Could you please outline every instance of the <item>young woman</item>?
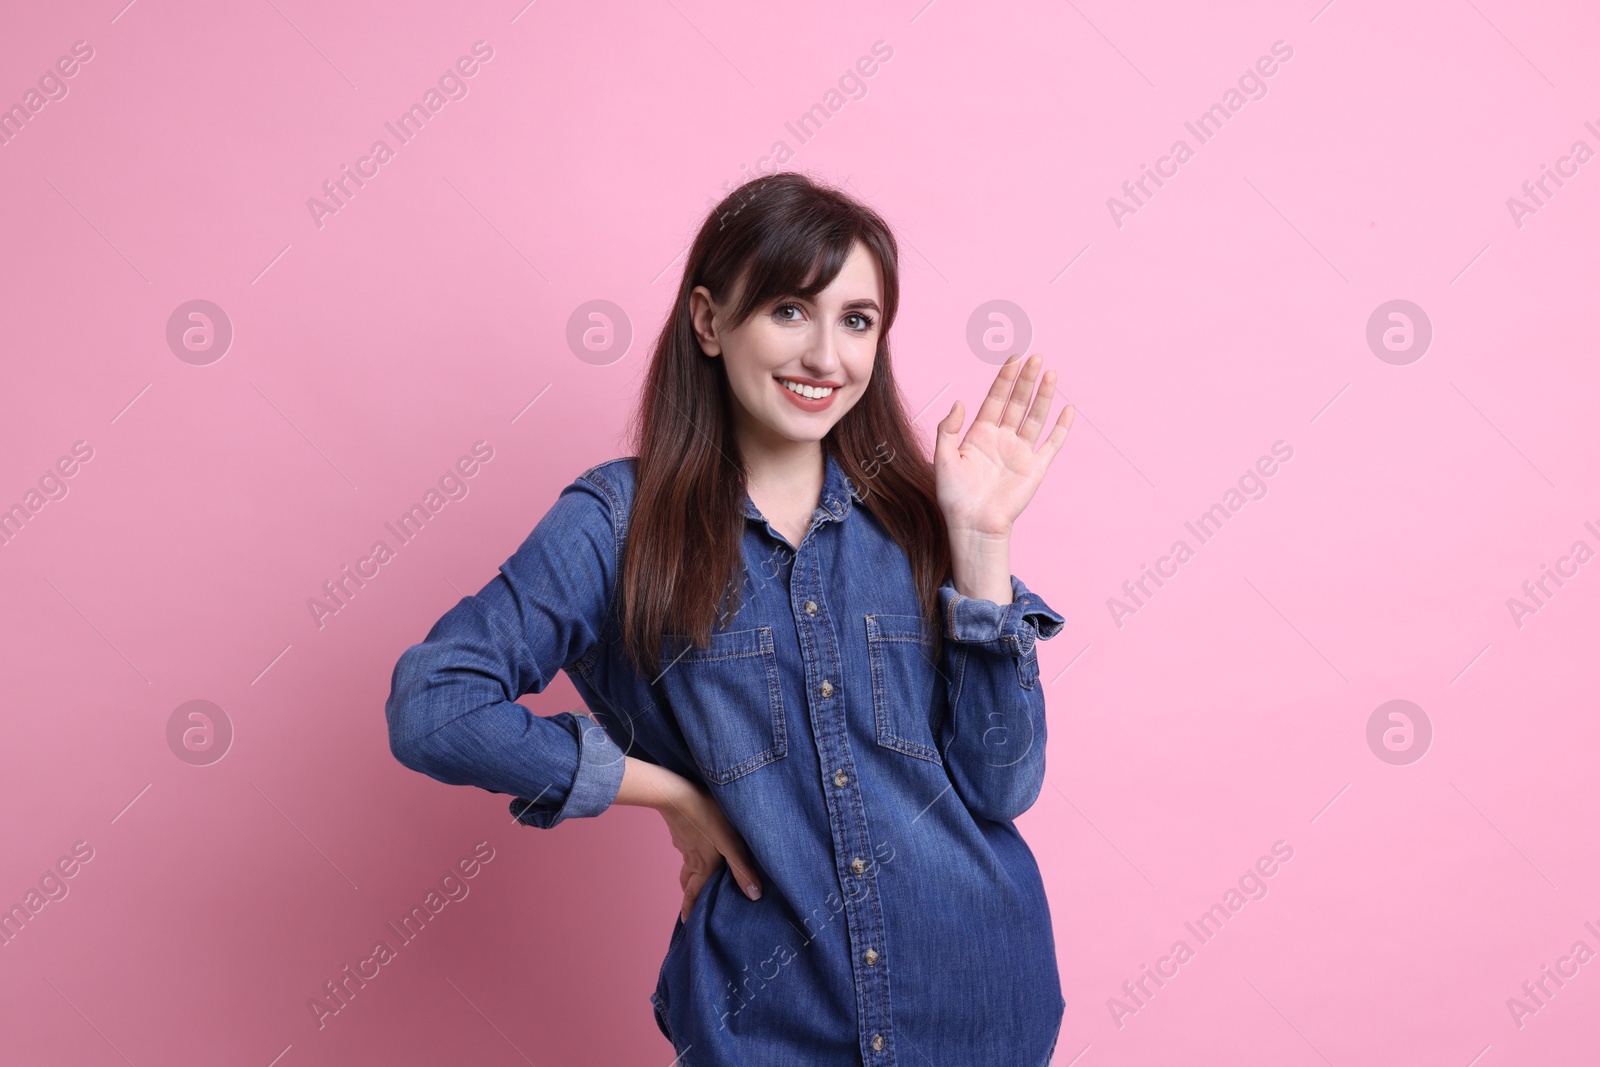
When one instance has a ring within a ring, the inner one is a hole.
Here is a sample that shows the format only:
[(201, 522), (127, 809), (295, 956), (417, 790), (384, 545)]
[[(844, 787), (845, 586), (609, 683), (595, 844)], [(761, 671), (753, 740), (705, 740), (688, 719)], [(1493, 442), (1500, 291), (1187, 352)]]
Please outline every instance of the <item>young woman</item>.
[[(636, 455), (604, 462), (578, 475), (480, 593), (462, 600), (397, 661), (386, 711), (393, 755), (436, 780), (510, 794), (519, 821), (542, 829), (622, 803), (658, 809), (682, 855), (682, 901), (651, 1003), (681, 1067), (1042, 1066), (1051, 1058), (1063, 1011), (1048, 904), (1034, 858), (1013, 823), (1042, 789), (1046, 728), (1035, 641), (1055, 635), (1065, 620), (1009, 573), (1009, 535), (1071, 427), (1070, 404), (1042, 439), (1055, 382), (1036, 356), (1006, 362), (964, 436), (960, 401), (938, 426), (931, 464), (914, 434), (894, 378), (887, 341), (899, 298), (897, 244), (881, 217), (851, 198), (791, 172), (740, 187), (702, 224), (654, 351), (631, 432)], [(532, 716), (515, 698), (544, 688), (559, 669), (567, 672), (593, 715)]]

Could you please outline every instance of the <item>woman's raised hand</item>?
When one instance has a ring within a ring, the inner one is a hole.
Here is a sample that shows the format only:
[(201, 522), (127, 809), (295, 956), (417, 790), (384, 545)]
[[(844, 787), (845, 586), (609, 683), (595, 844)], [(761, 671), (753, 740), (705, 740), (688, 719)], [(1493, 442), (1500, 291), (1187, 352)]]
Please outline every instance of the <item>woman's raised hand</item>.
[(1076, 411), (1069, 403), (1062, 410), (1041, 448), (1033, 449), (1044, 426), (1055, 389), (1055, 370), (1046, 371), (1035, 394), (1043, 360), (1037, 353), (1024, 360), (1015, 355), (1002, 366), (965, 437), (959, 437), (965, 415), (961, 401), (956, 400), (948, 416), (938, 424), (934, 458), (937, 500), (951, 530), (1000, 537), (1009, 535), (1013, 523), (1032, 498), (1052, 460), (1063, 445)]

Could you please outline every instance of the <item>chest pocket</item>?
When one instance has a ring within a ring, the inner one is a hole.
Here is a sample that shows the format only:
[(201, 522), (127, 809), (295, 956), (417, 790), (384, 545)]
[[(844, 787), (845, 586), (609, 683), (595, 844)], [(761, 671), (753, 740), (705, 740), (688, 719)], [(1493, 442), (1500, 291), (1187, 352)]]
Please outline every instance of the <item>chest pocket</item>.
[(698, 768), (707, 781), (724, 785), (786, 755), (785, 719), (771, 627), (757, 628), (712, 634), (708, 648), (696, 648), (687, 638), (670, 635), (663, 640), (659, 685), (664, 688), (676, 720)]
[(909, 755), (942, 764), (935, 742), (936, 728), (947, 706), (946, 687), (935, 660), (935, 635), (931, 626), (921, 616), (868, 614), (865, 619), (878, 744)]

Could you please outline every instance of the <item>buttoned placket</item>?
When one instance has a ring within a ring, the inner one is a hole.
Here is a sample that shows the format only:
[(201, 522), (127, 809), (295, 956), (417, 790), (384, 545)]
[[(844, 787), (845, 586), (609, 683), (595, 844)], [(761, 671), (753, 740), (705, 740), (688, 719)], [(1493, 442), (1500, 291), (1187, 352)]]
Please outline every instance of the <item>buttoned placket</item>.
[(865, 1062), (873, 1067), (890, 1067), (897, 1062), (888, 1035), (892, 1032), (888, 968), (882, 964), (884, 921), (877, 879), (863, 876), (868, 866), (862, 858), (873, 851), (848, 738), (848, 703), (854, 695), (842, 686), (842, 659), (824, 595), (815, 541), (829, 521), (842, 522), (848, 504), (830, 496), (822, 500), (794, 556), (789, 582), (790, 601), (798, 629), (806, 689), (806, 701), (816, 742), (837, 873), (844, 895), (844, 914), (857, 999), (859, 1025), (858, 1039)]

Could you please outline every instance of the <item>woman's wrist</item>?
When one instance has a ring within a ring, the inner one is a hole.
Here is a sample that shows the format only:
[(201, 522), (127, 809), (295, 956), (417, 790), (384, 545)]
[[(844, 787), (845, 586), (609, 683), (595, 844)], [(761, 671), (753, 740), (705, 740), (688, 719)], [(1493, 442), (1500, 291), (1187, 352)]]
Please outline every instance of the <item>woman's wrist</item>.
[(694, 787), (688, 780), (664, 767), (633, 756), (626, 756), (623, 777), (614, 803), (663, 810), (682, 805), (687, 794)]
[(958, 593), (976, 599), (985, 599), (1001, 605), (1010, 604), (1012, 597), (1009, 563), (1010, 532), (998, 533), (949, 527), (953, 585)]

